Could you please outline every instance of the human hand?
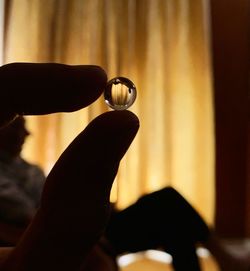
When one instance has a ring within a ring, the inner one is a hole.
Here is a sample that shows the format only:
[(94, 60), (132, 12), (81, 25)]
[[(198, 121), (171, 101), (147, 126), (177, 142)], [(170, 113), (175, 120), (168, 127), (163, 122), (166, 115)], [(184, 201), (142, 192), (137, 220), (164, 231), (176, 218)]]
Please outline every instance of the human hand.
[[(132, 113), (128, 111), (115, 111), (102, 114), (92, 121), (87, 127), (70, 145), (63, 153), (51, 171), (46, 181), (42, 197), (41, 205), (31, 224), (14, 250), (9, 256), (0, 270), (33, 270), (78, 270), (92, 247), (103, 232), (108, 218), (109, 208), (109, 196), (111, 187), (121, 159), (126, 152), (136, 134), (139, 127), (138, 118)], [(1, 95), (1, 124), (7, 123), (17, 114), (32, 115), (59, 112), (71, 112), (87, 106), (97, 99), (101, 94), (106, 84), (106, 73), (97, 66), (70, 66), (59, 64), (36, 64), (18, 63), (4, 66), (0, 68), (0, 77), (2, 86)]]
[(0, 67), (0, 80), (1, 84), (0, 99), (0, 127), (9, 121), (18, 114), (25, 115), (38, 115), (59, 112), (72, 112), (87, 106), (97, 99), (101, 94), (106, 83), (107, 78), (105, 73), (99, 66), (84, 65), (72, 66), (55, 63), (12, 63)]

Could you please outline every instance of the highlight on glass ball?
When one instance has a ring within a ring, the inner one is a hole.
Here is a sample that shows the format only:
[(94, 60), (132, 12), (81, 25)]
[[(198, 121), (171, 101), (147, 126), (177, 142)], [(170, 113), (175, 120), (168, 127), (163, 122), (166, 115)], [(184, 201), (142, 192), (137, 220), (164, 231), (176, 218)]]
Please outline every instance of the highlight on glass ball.
[(131, 82), (128, 78), (122, 77), (116, 77), (108, 81), (108, 82), (106, 87), (104, 91), (104, 97), (106, 104), (110, 107), (115, 110), (125, 110), (129, 108), (134, 102), (136, 98), (137, 93), (136, 92), (136, 88), (132, 81)]

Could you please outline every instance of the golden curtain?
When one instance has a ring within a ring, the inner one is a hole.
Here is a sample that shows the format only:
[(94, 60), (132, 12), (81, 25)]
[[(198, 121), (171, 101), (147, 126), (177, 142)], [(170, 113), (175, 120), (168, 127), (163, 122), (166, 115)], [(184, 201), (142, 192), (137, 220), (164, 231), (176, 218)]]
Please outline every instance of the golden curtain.
[[(113, 192), (117, 197), (118, 206), (122, 208), (133, 202), (143, 193), (155, 190), (168, 185), (175, 187), (197, 208), (209, 223), (213, 222), (214, 194), (214, 155), (213, 112), (209, 49), (209, 24), (206, 0), (42, 0), (13, 0), (8, 2), (5, 47), (5, 63), (18, 61), (47, 62), (58, 62), (70, 64), (96, 64), (101, 66), (107, 71), (108, 77), (125, 76), (134, 82), (138, 90), (138, 97), (131, 110), (139, 116), (141, 124), (140, 131), (127, 154), (122, 161), (116, 180), (116, 188)], [(34, 136), (26, 144), (24, 152), (26, 158), (42, 166), (47, 173), (61, 152), (86, 124), (100, 113), (108, 110), (101, 96), (93, 105), (78, 112), (66, 114), (62, 113), (48, 116), (28, 117), (28, 124)]]

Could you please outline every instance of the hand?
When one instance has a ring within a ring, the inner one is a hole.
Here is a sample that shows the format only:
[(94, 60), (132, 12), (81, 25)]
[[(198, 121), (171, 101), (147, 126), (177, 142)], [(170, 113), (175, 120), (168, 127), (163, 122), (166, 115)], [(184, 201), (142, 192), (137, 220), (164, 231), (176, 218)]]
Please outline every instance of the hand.
[[(111, 187), (121, 159), (126, 152), (136, 134), (139, 127), (138, 118), (132, 113), (128, 111), (114, 111), (102, 114), (90, 123), (87, 127), (70, 145), (63, 153), (48, 176), (43, 192), (41, 205), (31, 224), (16, 247), (5, 262), (0, 270), (36, 271), (43, 270), (78, 270), (92, 248), (103, 232), (109, 215), (109, 196)], [(101, 94), (106, 84), (106, 74), (102, 69), (96, 66), (70, 66), (59, 64), (37, 64), (17, 63), (7, 65), (0, 68), (0, 81), (2, 85), (0, 102), (2, 114), (1, 123), (8, 123), (16, 114), (33, 115), (75, 111), (88, 105), (97, 99)]]
[(107, 78), (105, 73), (100, 67), (87, 65), (85, 66), (72, 66), (54, 63), (12, 63), (0, 67), (0, 80), (1, 84), (0, 99), (0, 126), (9, 121), (18, 114), (25, 115), (38, 115), (59, 112), (72, 112), (87, 106), (96, 100), (101, 94), (106, 83)]

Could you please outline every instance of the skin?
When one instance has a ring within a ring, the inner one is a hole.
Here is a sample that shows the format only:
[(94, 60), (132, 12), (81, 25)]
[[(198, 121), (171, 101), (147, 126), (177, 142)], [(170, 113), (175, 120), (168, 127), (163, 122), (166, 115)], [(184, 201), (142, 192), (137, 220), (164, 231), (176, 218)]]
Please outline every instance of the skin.
[[(8, 271), (71, 270), (79, 270), (93, 247), (104, 231), (109, 215), (109, 196), (113, 181), (118, 169), (120, 161), (126, 152), (134, 138), (139, 128), (139, 120), (131, 111), (113, 111), (104, 113), (95, 119), (79, 134), (62, 154), (48, 176), (43, 192), (41, 205), (34, 218), (18, 244), (13, 250), (6, 251), (1, 260), (0, 270)], [(56, 64), (13, 63), (0, 67), (0, 77), (2, 88), (0, 92), (1, 116), (0, 122), (2, 126), (7, 125), (17, 114), (32, 115), (48, 114), (58, 112), (71, 112), (87, 106), (92, 103), (101, 95), (107, 80), (106, 73), (98, 66), (72, 66)]]

